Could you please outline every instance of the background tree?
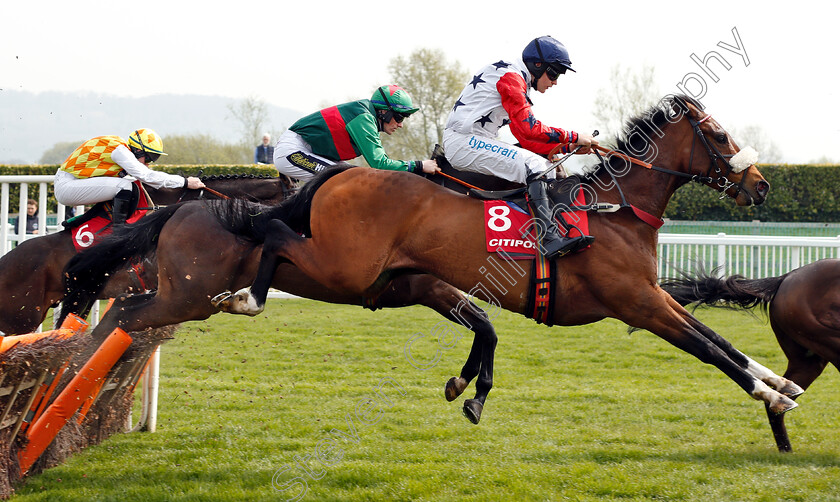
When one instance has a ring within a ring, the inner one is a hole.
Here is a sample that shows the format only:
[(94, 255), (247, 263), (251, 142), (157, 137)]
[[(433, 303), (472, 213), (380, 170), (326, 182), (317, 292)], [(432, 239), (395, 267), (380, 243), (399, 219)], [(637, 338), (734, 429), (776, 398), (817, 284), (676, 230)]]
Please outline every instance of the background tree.
[(614, 142), (616, 135), (622, 131), (625, 123), (628, 119), (644, 112), (659, 101), (662, 97), (655, 83), (655, 68), (647, 64), (637, 68), (624, 68), (621, 64), (617, 64), (612, 67), (607, 87), (599, 89), (595, 100), (593, 114), (598, 122), (598, 128), (602, 136), (599, 141)]
[(782, 154), (781, 150), (776, 143), (772, 141), (767, 133), (761, 126), (752, 124), (745, 127), (730, 127), (728, 131), (739, 147), (752, 146), (759, 154), (759, 163), (764, 164), (777, 164), (782, 162)]
[(469, 75), (458, 62), (451, 63), (446, 60), (443, 51), (432, 49), (419, 49), (407, 57), (397, 56), (390, 61), (388, 67), (393, 83), (402, 86), (409, 92), (413, 102), (420, 110), (405, 121), (403, 129), (392, 136), (383, 135), (383, 144), (390, 157), (405, 160), (414, 160), (427, 159), (436, 143), (442, 143), (442, 135), (449, 112), (469, 79)]
[(207, 134), (193, 134), (191, 135), (172, 135), (165, 138), (164, 146), (167, 156), (161, 156), (157, 163), (167, 165), (197, 165), (220, 164), (250, 164), (253, 159), (252, 155), (253, 147), (242, 143), (225, 143)]
[(56, 143), (50, 148), (43, 152), (39, 160), (39, 164), (51, 165), (54, 164), (60, 164), (65, 161), (70, 154), (80, 145), (82, 144), (84, 140), (78, 140), (80, 141), (60, 142)]
[[(260, 143), (269, 120), (268, 106), (265, 101), (254, 96), (251, 96), (228, 106), (231, 116), (239, 122), (241, 135), (241, 144), (249, 146), (251, 151)], [(249, 155), (252, 161), (253, 156)]]

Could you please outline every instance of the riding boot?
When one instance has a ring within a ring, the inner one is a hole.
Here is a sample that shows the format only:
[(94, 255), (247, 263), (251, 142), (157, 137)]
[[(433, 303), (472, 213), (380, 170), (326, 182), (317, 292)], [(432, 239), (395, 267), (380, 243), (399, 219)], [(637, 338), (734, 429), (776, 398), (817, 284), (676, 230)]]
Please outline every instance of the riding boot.
[(546, 189), (546, 182), (540, 178), (531, 178), (527, 181), (528, 205), (541, 227), (545, 229), (541, 242), (544, 255), (549, 260), (561, 257), (569, 253), (586, 247), (595, 239), (591, 236), (580, 236), (571, 238), (560, 234), (557, 227), (557, 223), (553, 220), (550, 204)]
[(112, 217), (112, 221), (114, 225), (124, 224), (129, 216), (132, 196), (133, 195), (131, 190), (122, 190), (115, 195), (113, 202)]

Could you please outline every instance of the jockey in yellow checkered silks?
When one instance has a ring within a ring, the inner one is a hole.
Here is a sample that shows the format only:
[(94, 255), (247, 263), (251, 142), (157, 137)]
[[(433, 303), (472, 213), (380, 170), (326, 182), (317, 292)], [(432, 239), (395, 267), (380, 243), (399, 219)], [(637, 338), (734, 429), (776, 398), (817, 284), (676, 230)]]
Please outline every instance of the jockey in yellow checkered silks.
[(129, 176), (155, 188), (201, 188), (205, 185), (197, 178), (193, 177), (186, 178), (152, 170), (147, 166), (165, 154), (161, 138), (152, 130), (147, 128), (134, 130), (127, 141), (118, 136), (99, 136), (84, 142), (61, 164), (55, 178), (55, 192), (57, 201), (68, 206), (82, 205), (114, 200), (113, 218), (115, 223), (125, 222), (131, 198), (131, 180)]

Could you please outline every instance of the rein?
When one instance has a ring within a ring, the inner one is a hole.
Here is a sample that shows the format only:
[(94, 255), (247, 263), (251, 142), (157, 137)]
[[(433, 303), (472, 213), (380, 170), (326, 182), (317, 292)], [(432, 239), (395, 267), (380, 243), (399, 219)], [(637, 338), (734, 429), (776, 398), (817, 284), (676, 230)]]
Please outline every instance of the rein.
[[(615, 156), (636, 165), (660, 172), (680, 177), (687, 178), (691, 181), (702, 183), (715, 184), (722, 189), (721, 200), (727, 196), (726, 191), (737, 184), (728, 180), (718, 164), (719, 160), (727, 167), (727, 175), (733, 169), (728, 159), (735, 154), (722, 154), (717, 148), (710, 145), (704, 134), (700, 129), (700, 125), (711, 118), (710, 113), (705, 116), (699, 120), (688, 119), (695, 133), (692, 139), (692, 144), (689, 159), (688, 173), (673, 170), (661, 167), (636, 159), (625, 154), (599, 145), (593, 147), (603, 166), (607, 164), (599, 152), (603, 152), (606, 156)], [(706, 150), (710, 161), (709, 169), (705, 175), (697, 174), (692, 174), (693, 155), (698, 137)], [(746, 177), (742, 176), (741, 183), (737, 185), (737, 190), (733, 198), (737, 197), (742, 190)], [(616, 181), (610, 171), (610, 176)]]
[(484, 191), (480, 188), (470, 184), (450, 175), (446, 174), (442, 172), (438, 172), (434, 174), (444, 177), (452, 181), (454, 181), (468, 188), (476, 190)]
[(210, 193), (220, 198), (226, 200), (231, 198), (217, 191), (206, 186), (201, 190), (205, 190)]

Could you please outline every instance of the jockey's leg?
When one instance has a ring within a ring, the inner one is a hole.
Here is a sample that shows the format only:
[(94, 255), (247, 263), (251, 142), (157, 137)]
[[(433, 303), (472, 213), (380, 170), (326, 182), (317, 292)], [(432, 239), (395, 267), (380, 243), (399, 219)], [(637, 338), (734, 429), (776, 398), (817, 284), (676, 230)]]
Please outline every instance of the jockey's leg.
[(113, 201), (112, 220), (114, 224), (123, 224), (129, 216), (129, 212), (131, 208), (131, 203), (133, 194), (132, 190), (120, 190), (114, 197)]
[(527, 179), (528, 205), (538, 224), (538, 232), (541, 242), (541, 250), (547, 259), (554, 259), (587, 246), (595, 239), (591, 236), (578, 236), (573, 238), (561, 235), (552, 216), (551, 205), (547, 194), (546, 181), (536, 175)]

